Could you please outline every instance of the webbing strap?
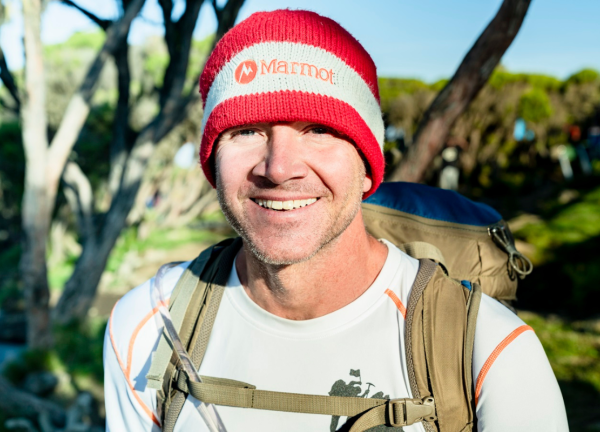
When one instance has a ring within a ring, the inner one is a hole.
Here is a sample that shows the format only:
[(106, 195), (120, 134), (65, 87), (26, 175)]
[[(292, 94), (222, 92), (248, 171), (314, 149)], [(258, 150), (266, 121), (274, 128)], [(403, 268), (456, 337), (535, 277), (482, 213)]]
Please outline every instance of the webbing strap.
[(374, 427), (385, 424), (394, 427), (408, 426), (420, 421), (426, 421), (430, 422), (436, 420), (435, 413), (435, 406), (433, 398), (429, 397), (422, 400), (416, 399), (404, 399), (405, 403), (400, 403), (402, 399), (391, 400), (388, 404), (381, 405), (370, 410), (360, 416), (350, 429), (349, 432), (360, 432), (369, 430)]
[(444, 257), (440, 250), (435, 246), (429, 243), (425, 242), (415, 241), (416, 242), (405, 243), (397, 247), (410, 256), (417, 259), (429, 259), (441, 264), (445, 267), (446, 266)]
[(203, 382), (191, 382), (184, 371), (180, 371), (177, 380), (177, 385), (180, 390), (206, 403), (244, 408), (250, 408), (288, 412), (352, 417), (364, 413), (356, 422), (351, 431), (363, 431), (375, 426), (386, 424), (394, 426), (406, 426), (422, 420), (435, 421), (435, 405), (432, 397), (425, 400), (415, 399), (397, 399), (391, 400), (354, 397), (328, 396), (303, 394), (258, 390), (252, 385), (237, 381), (202, 376)]

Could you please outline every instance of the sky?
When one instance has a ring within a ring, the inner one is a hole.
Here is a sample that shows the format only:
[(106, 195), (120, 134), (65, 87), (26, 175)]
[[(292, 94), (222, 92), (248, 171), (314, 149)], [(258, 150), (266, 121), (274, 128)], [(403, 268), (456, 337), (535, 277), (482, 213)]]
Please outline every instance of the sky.
[[(429, 82), (450, 77), (472, 45), (500, 7), (500, 0), (257, 0), (247, 0), (240, 12), (238, 22), (256, 11), (277, 9), (286, 7), (309, 9), (336, 20), (352, 33), (365, 47), (374, 59), (380, 76), (417, 78)], [(547, 74), (562, 79), (584, 68), (600, 69), (600, 0), (533, 0), (520, 31), (501, 62), (509, 71)], [(42, 19), (42, 41), (47, 44), (61, 43), (77, 31), (93, 31), (98, 28), (79, 12), (56, 1), (51, 1)], [(23, 66), (22, 23), (19, 0), (3, 0), (10, 8), (10, 21), (0, 28), (0, 45), (5, 53), (10, 69), (19, 69)], [(130, 44), (141, 44), (148, 36), (162, 34), (160, 9), (156, 0), (147, 0), (141, 16), (134, 21), (130, 35)], [(80, 5), (104, 18), (112, 18), (120, 14), (114, 0), (74, 0)], [(204, 2), (194, 36), (202, 39), (216, 30), (216, 20), (210, 2)], [(182, 13), (185, 1), (175, 0), (174, 16)]]

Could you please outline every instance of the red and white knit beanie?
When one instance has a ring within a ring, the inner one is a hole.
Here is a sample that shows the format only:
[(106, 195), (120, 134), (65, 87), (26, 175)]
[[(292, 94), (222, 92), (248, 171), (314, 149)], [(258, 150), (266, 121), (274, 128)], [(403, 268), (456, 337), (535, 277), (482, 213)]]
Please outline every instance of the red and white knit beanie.
[(382, 181), (384, 170), (383, 146), (384, 128), (380, 107), (375, 63), (357, 40), (336, 22), (313, 12), (297, 10), (278, 10), (271, 12), (255, 13), (226, 33), (217, 45), (208, 60), (200, 79), (200, 90), (204, 104), (200, 161), (206, 176), (211, 184), (215, 185), (211, 155), (214, 143), (222, 132), (234, 126), (264, 122), (308, 121), (330, 127), (351, 139), (362, 153), (370, 167), (373, 186), (364, 196), (372, 194)]

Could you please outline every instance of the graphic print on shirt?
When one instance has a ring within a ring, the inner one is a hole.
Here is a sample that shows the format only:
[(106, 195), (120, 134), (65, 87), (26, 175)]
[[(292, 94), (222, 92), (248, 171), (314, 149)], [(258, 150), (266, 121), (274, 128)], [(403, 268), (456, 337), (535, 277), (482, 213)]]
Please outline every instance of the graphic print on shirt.
[[(355, 397), (368, 398), (372, 387), (375, 389), (376, 385), (370, 382), (365, 382), (365, 387), (362, 387), (363, 385), (360, 369), (351, 369), (349, 375), (358, 379), (359, 380), (351, 380), (347, 383), (342, 379), (336, 381), (333, 385), (329, 394), (331, 396)], [(383, 425), (369, 429), (369, 432), (374, 432), (395, 431), (402, 432), (403, 428), (388, 427)], [(340, 420), (340, 416), (332, 416), (330, 428), (330, 432), (336, 432)], [(389, 395), (385, 394), (381, 391), (379, 391), (370, 396), (371, 398), (384, 399), (389, 399)], [(339, 432), (347, 430), (352, 426), (346, 422)]]

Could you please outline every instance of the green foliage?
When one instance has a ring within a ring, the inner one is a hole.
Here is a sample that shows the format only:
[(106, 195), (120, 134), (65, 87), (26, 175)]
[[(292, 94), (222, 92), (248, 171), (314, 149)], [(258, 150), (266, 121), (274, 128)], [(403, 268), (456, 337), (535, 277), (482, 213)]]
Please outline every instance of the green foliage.
[(412, 94), (419, 90), (425, 90), (430, 89), (428, 85), (422, 81), (417, 79), (389, 78), (378, 78), (378, 82), (381, 99), (391, 99), (403, 94)]
[(598, 264), (600, 257), (600, 187), (596, 187), (569, 204), (551, 203), (541, 217), (531, 220), (515, 231), (515, 237), (534, 247), (528, 254), (536, 267), (534, 272), (520, 283), (519, 302), (521, 307), (563, 314), (567, 316), (584, 318), (597, 313), (597, 305), (600, 300), (600, 268)]
[(533, 258), (536, 263), (543, 263), (553, 258), (552, 251), (557, 248), (566, 245), (582, 243), (600, 235), (600, 187), (583, 195), (579, 201), (569, 205), (556, 204), (556, 208), (551, 212), (557, 212), (546, 220), (542, 219), (527, 224), (514, 234), (536, 247), (537, 253)]
[(526, 84), (535, 88), (547, 91), (556, 91), (560, 89), (562, 85), (561, 81), (553, 77), (539, 74), (513, 73), (503, 70), (496, 69), (492, 74), (488, 82), (488, 85), (497, 90), (502, 90), (505, 86), (513, 84)]
[(569, 321), (551, 315), (545, 320), (542, 316), (530, 313), (520, 315), (529, 325), (533, 327), (543, 346), (556, 374), (557, 379), (568, 381), (576, 380), (587, 381), (600, 392), (600, 334), (591, 332), (582, 333), (577, 331)]
[(431, 90), (436, 91), (434, 92), (439, 92), (448, 84), (449, 80), (447, 79), (441, 79), (430, 85)]
[(53, 265), (48, 268), (48, 281), (49, 287), (51, 291), (62, 291), (64, 286), (71, 276), (75, 267), (78, 256), (69, 255), (64, 261), (57, 263)]
[(591, 69), (584, 69), (567, 78), (566, 85), (577, 84), (575, 85), (589, 83), (599, 81), (600, 77), (600, 73), (598, 71)]
[(55, 350), (57, 358), (63, 363), (66, 369), (72, 376), (79, 377), (89, 377), (98, 382), (103, 382), (103, 343), (107, 322), (105, 319), (94, 319), (81, 324), (74, 323), (70, 325), (56, 328), (54, 333), (55, 337)]
[(47, 351), (33, 350), (23, 351), (18, 360), (16, 360), (7, 364), (4, 370), (5, 377), (15, 385), (19, 385), (27, 375), (34, 372), (53, 371), (57, 368), (58, 360), (54, 352)]
[(105, 32), (98, 30), (99, 31), (85, 32), (77, 32), (72, 35), (69, 39), (62, 44), (66, 48), (89, 48), (97, 51), (102, 47), (106, 38)]
[(518, 108), (517, 110), (520, 117), (527, 121), (538, 123), (549, 118), (552, 114), (552, 108), (551, 103), (545, 91), (539, 88), (534, 88), (522, 95), (519, 101)]
[(419, 91), (429, 90), (429, 86), (425, 83), (417, 79), (385, 78), (379, 77), (378, 82), (382, 109), (385, 113), (389, 109), (391, 101), (402, 95), (411, 95)]

